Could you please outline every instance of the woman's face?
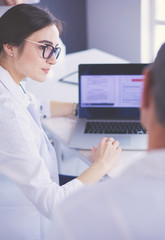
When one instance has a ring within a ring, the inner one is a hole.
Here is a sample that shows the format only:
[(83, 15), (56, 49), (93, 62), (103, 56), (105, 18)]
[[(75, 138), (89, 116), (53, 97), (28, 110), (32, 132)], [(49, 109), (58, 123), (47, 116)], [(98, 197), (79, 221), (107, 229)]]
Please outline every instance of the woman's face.
[[(17, 82), (21, 81), (23, 78), (28, 77), (34, 80), (41, 82), (45, 81), (47, 75), (52, 65), (56, 64), (56, 58), (54, 53), (49, 59), (44, 59), (43, 56), (43, 50), (42, 45), (45, 44), (49, 44), (53, 46), (53, 47), (57, 47), (58, 45), (59, 37), (59, 33), (57, 27), (54, 25), (50, 25), (36, 32), (29, 36), (25, 42), (25, 44), (22, 52), (20, 55), (17, 47), (15, 50), (14, 57), (15, 79), (17, 79)], [(41, 45), (30, 42), (31, 41), (35, 41), (33, 42), (41, 43)]]

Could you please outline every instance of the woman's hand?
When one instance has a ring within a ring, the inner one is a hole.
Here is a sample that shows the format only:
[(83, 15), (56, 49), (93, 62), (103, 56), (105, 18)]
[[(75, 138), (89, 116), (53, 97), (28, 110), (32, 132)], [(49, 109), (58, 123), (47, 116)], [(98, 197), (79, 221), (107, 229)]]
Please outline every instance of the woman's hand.
[(86, 184), (92, 184), (97, 182), (106, 174), (110, 172), (119, 156), (121, 149), (119, 146), (119, 142), (114, 140), (112, 137), (108, 138), (104, 137), (99, 144), (97, 148), (97, 150), (94, 146), (91, 152), (91, 156), (93, 161), (93, 164), (85, 171), (77, 178), (83, 183)]
[(119, 146), (119, 142), (113, 139), (112, 137), (109, 138), (103, 137), (97, 148), (93, 147), (91, 153), (91, 157), (94, 164), (102, 164), (102, 165), (105, 169), (105, 174), (109, 172), (113, 167), (115, 163), (118, 158), (121, 151), (121, 149)]

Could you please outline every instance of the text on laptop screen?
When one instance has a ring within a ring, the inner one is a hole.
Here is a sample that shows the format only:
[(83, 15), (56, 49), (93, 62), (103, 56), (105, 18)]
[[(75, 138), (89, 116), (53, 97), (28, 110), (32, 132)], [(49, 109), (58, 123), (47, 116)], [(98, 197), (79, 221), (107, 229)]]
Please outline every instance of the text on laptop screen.
[(106, 107), (106, 108), (110, 107), (111, 108), (120, 108), (124, 107), (129, 108), (139, 107), (141, 102), (141, 97), (143, 86), (143, 80), (144, 76), (142, 75), (82, 75), (81, 78), (81, 107), (88, 108), (101, 108)]

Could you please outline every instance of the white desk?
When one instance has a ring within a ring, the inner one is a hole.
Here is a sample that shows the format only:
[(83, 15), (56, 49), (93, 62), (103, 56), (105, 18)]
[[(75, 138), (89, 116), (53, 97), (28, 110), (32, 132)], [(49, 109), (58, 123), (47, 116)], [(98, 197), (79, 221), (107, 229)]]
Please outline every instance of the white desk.
[[(27, 81), (26, 85), (26, 89), (34, 94), (37, 98), (47, 98), (57, 100), (59, 101), (76, 102), (78, 101), (78, 86), (59, 82), (58, 80), (68, 74), (78, 70), (78, 65), (81, 63), (126, 63), (126, 61), (114, 56), (96, 49), (92, 49), (84, 51), (67, 55), (64, 61), (59, 63), (54, 67), (50, 73), (46, 82), (42, 83), (38, 83), (31, 80)], [(56, 148), (59, 160), (61, 155), (60, 148), (61, 145), (67, 147), (76, 122), (76, 119), (62, 118), (53, 118), (49, 119), (43, 119), (42, 123), (44, 128), (49, 136), (51, 138), (56, 141)], [(136, 158), (143, 152), (137, 151), (123, 151), (118, 162), (116, 166), (111, 173), (111, 176), (115, 177), (129, 164), (136, 160)], [(86, 162), (86, 166), (90, 164), (89, 158), (90, 152), (88, 151), (78, 151), (70, 148), (71, 153)], [(59, 166), (62, 164), (59, 162)]]
[[(72, 133), (76, 123), (76, 119), (66, 118), (51, 118), (49, 119), (43, 119), (42, 123), (45, 130), (53, 140), (57, 140), (58, 142), (66, 147), (69, 147), (68, 143), (72, 135)], [(129, 165), (133, 162), (136, 161), (141, 154), (145, 153), (141, 151), (122, 151), (119, 159), (116, 165), (112, 171), (111, 170), (110, 176), (115, 177), (116, 177)], [(86, 150), (79, 150), (71, 149), (72, 154), (83, 160), (87, 165), (90, 165), (90, 151)], [(59, 167), (60, 165), (62, 163), (59, 163)], [(58, 154), (60, 154), (59, 151)]]

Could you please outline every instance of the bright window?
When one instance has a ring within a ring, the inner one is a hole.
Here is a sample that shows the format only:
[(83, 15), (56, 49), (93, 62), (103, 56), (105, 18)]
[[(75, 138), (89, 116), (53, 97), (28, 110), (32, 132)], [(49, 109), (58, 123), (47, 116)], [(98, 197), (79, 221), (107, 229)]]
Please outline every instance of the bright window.
[(165, 0), (157, 0), (153, 1), (155, 2), (155, 19), (161, 21), (165, 21)]
[(153, 61), (160, 47), (165, 41), (165, 0), (141, 0), (141, 60), (142, 62)]
[(154, 56), (156, 56), (156, 54), (161, 45), (165, 42), (165, 0), (154, 0), (155, 9), (154, 20), (154, 52)]

